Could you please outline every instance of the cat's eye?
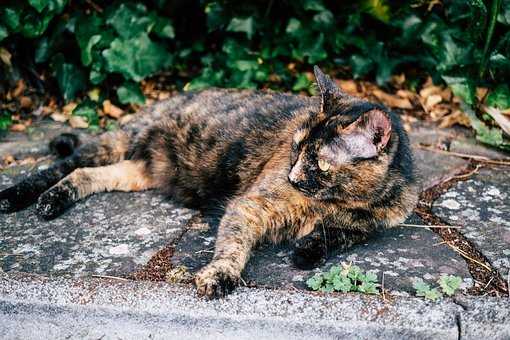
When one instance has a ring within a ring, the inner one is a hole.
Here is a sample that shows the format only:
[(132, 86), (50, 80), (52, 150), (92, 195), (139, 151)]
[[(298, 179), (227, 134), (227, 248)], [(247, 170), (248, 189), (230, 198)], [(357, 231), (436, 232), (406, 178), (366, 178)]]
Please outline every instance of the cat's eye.
[(321, 171), (325, 171), (324, 172), (329, 170), (331, 166), (331, 164), (327, 161), (323, 159), (319, 159), (318, 164), (319, 167)]

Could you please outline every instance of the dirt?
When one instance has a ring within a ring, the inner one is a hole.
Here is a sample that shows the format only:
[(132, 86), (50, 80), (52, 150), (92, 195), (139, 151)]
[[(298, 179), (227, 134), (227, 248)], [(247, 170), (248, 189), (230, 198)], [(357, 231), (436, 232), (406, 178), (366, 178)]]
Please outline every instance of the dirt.
[(141, 269), (133, 273), (128, 276), (129, 279), (137, 280), (154, 281), (165, 281), (165, 278), (168, 272), (172, 271), (172, 265), (170, 260), (174, 253), (174, 247), (171, 245), (169, 245), (164, 248), (160, 250), (155, 254), (151, 258), (145, 266)]
[[(509, 288), (507, 283), (496, 270), (492, 266), (485, 256), (464, 236), (457, 229), (451, 228), (431, 228), (431, 230), (441, 236), (445, 243), (462, 256), (468, 264), (468, 268), (475, 281), (474, 286), (468, 290), (468, 294), (479, 295), (483, 295), (487, 294), (493, 296), (507, 295)], [(430, 225), (450, 225), (432, 213), (432, 206), (435, 200), (458, 182), (467, 180), (481, 168), (492, 166), (486, 163), (472, 160), (469, 166), (441, 183), (426, 190), (421, 193), (419, 202), (415, 211), (424, 221)]]

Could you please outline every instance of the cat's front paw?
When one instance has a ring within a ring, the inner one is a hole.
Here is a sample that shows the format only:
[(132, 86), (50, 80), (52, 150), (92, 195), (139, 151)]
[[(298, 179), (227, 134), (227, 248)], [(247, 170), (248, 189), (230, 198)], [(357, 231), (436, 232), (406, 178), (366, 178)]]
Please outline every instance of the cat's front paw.
[(304, 237), (306, 238), (299, 240), (296, 242), (292, 256), (292, 260), (294, 264), (297, 268), (302, 269), (308, 270), (319, 267), (326, 262), (327, 258), (327, 250), (324, 244), (319, 242), (318, 243), (316, 239)]
[(232, 292), (239, 283), (240, 279), (240, 276), (233, 274), (229, 266), (213, 262), (198, 272), (195, 277), (195, 284), (197, 288), (197, 292), (199, 296), (203, 296), (211, 299), (223, 297)]
[(42, 218), (46, 220), (50, 220), (59, 216), (76, 202), (77, 198), (77, 191), (73, 186), (63, 183), (56, 185), (45, 192), (39, 197), (36, 207), (37, 214)]

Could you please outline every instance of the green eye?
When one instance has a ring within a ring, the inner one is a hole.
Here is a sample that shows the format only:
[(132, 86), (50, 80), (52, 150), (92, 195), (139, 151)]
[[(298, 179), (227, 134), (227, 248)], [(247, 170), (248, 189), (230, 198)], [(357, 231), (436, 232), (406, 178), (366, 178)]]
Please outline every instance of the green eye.
[(325, 172), (329, 170), (331, 166), (331, 164), (327, 161), (319, 158), (318, 165), (320, 169), (320, 170)]

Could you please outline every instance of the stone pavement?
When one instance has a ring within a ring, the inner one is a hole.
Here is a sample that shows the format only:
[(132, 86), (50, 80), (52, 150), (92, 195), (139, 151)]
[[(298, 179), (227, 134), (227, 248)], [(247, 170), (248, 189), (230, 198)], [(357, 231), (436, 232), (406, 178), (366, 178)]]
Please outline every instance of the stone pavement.
[[(184, 265), (192, 272), (204, 265), (212, 255), (217, 221), (205, 217), (204, 223), (187, 223), (196, 212), (176, 205), (156, 192), (139, 193), (107, 193), (95, 195), (81, 202), (56, 220), (48, 222), (39, 220), (34, 214), (33, 207), (21, 212), (0, 216), (0, 265), (7, 278), (2, 282), (16, 280), (18, 271), (42, 275), (73, 277), (80, 283), (84, 277), (93, 275), (125, 277), (142, 267), (158, 250), (170, 244), (175, 246), (175, 253), (171, 260), (174, 265)], [(401, 227), (381, 233), (368, 242), (330, 259), (321, 269), (325, 269), (340, 262), (351, 262), (376, 273), (380, 282), (384, 274), (385, 288), (395, 295), (415, 295), (411, 284), (416, 277), (432, 283), (442, 274), (453, 274), (463, 278), (463, 288), (471, 287), (473, 280), (464, 259), (445, 244), (438, 235), (425, 228)], [(484, 169), (466, 181), (458, 183), (435, 202), (433, 212), (452, 224), (465, 226), (461, 231), (489, 260), (502, 276), (508, 274), (510, 253), (510, 219), (508, 199), (510, 167)], [(467, 167), (468, 162), (463, 159), (418, 148), (419, 143), (431, 145), (450, 145), (451, 151), (475, 153), (497, 158), (506, 157), (473, 143), (471, 136), (462, 131), (437, 129), (420, 123), (414, 126), (411, 133), (416, 162), (423, 179), (423, 187), (427, 189)], [(264, 287), (272, 290), (245, 288), (232, 301), (251, 299), (250, 292), (268, 292), (285, 295), (291, 291), (311, 299), (314, 295), (307, 292), (304, 281), (314, 272), (295, 269), (290, 261), (291, 247), (287, 244), (275, 245), (263, 245), (254, 252), (243, 277), (251, 286)], [(10, 153), (20, 159), (29, 155), (39, 157), (46, 153), (45, 142), (60, 129), (58, 125), (45, 123), (34, 126), (29, 136), (22, 134), (9, 134), (0, 145), (0, 159)], [(11, 302), (9, 289), (0, 290), (0, 310), (11, 323), (26, 322), (22, 315), (31, 315), (25, 302)], [(44, 315), (30, 323), (35, 329), (45, 322), (47, 315), (75, 317), (81, 307), (52, 307), (52, 300), (37, 306)], [(0, 172), (0, 189), (12, 184), (30, 170), (49, 163), (45, 160), (37, 164), (9, 167)], [(159, 315), (152, 321), (156, 324), (165, 320), (175, 325), (177, 331), (180, 311), (174, 311), (166, 317)], [(103, 312), (102, 307), (82, 319), (84, 325), (94, 324)], [(114, 318), (123, 325), (135, 318), (129, 311), (121, 311)], [(342, 307), (347, 308), (345, 301), (367, 298), (353, 295), (335, 295)], [(441, 307), (414, 299), (406, 302), (428, 310)], [(5, 314), (13, 303), (20, 312), (16, 317)], [(458, 327), (453, 325), (442, 335), (456, 337)], [(231, 322), (216, 315), (213, 322), (216, 326)], [(425, 224), (414, 214), (407, 223)], [(236, 329), (229, 335), (239, 334), (242, 321), (235, 321)], [(146, 336), (151, 320), (139, 330)], [(342, 325), (330, 328), (348, 335)], [(144, 283), (131, 283), (139, 292)], [(179, 296), (184, 296), (190, 291), (183, 287)], [(424, 331), (411, 334), (426, 338)], [(157, 289), (175, 289), (170, 284)], [(387, 334), (388, 325), (386, 330), (380, 329), (381, 335)], [(71, 280), (61, 284), (72, 286)], [(478, 326), (473, 326), (473, 332), (479, 331)], [(309, 329), (320, 333), (316, 326)], [(198, 334), (206, 328), (197, 329)]]

